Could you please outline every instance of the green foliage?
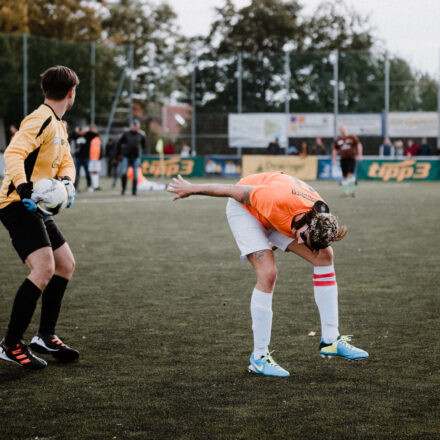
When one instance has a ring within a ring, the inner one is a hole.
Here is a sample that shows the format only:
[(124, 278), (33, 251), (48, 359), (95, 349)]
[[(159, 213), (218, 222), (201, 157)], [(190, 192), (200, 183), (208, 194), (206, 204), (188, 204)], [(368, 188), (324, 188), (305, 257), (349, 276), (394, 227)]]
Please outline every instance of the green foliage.
[[(374, 42), (368, 17), (363, 17), (347, 7), (342, 0), (334, 2), (324, 1), (311, 16), (304, 16), (300, 1), (254, 0), (249, 5), (238, 10), (230, 0), (225, 0), (224, 6), (219, 8), (209, 36), (204, 40), (192, 43), (199, 53), (197, 97), (200, 112), (237, 112), (237, 53), (242, 52), (243, 64), (242, 88), (244, 112), (284, 111), (286, 93), (285, 50), (289, 51), (290, 80), (289, 85), (289, 107), (291, 111), (314, 112), (332, 112), (334, 103), (332, 50), (339, 50), (339, 111), (344, 112), (381, 112), (384, 108), (384, 54), (373, 50)], [(391, 56), (390, 110), (434, 109), (435, 81), (428, 76), (418, 79), (419, 75), (401, 58)], [(205, 42), (205, 50), (200, 42)]]

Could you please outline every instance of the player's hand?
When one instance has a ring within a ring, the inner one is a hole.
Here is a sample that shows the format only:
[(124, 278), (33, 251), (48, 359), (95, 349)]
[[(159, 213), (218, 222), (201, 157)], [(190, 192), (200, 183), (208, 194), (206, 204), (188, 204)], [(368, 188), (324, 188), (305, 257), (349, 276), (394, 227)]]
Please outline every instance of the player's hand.
[(37, 192), (33, 191), (33, 182), (27, 182), (17, 186), (17, 191), (26, 209), (43, 217), (48, 215), (38, 207), (38, 202), (45, 200), (45, 196)]
[(194, 185), (182, 178), (182, 176), (178, 174), (177, 178), (173, 178), (172, 182), (168, 184), (167, 189), (168, 193), (169, 192), (175, 193), (177, 195), (173, 198), (173, 202), (174, 201), (181, 198), (185, 198), (193, 194), (192, 190), (193, 190)]
[(73, 205), (75, 198), (76, 191), (74, 185), (71, 180), (69, 176), (63, 176), (65, 177), (60, 177), (61, 181), (65, 186), (67, 193), (69, 201), (69, 202), (66, 208), (69, 208)]

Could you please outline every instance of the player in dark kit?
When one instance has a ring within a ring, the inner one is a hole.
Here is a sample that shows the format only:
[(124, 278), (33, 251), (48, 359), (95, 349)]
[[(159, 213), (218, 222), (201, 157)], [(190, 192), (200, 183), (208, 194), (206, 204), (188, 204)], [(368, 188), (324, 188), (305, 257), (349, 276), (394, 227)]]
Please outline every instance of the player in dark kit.
[(46, 217), (37, 205), (44, 197), (33, 190), (33, 184), (43, 178), (58, 178), (64, 183), (70, 200), (67, 208), (73, 204), (75, 192), (73, 182), (75, 178), (75, 169), (72, 158), (65, 125), (61, 119), (65, 112), (74, 104), (76, 87), (79, 83), (77, 75), (69, 68), (62, 66), (55, 66), (45, 71), (41, 76), (41, 86), (45, 98), (44, 103), (22, 121), (19, 130), (10, 143), (4, 155), (7, 171), (0, 190), (0, 219), (9, 232), (14, 248), (31, 271), (18, 290), (16, 294), (6, 335), (0, 344), (0, 359), (13, 362), (28, 369), (41, 369), (47, 365), (46, 361), (35, 356), (23, 342), (23, 335), (28, 327), (35, 310), (37, 302), (42, 293), (42, 304), (39, 330), (33, 338), (30, 345), (33, 350), (39, 353), (50, 354), (61, 361), (68, 362), (76, 360), (79, 356), (79, 352), (67, 346), (55, 335), (55, 327), (57, 322), (63, 296), (74, 269), (75, 260), (65, 238), (51, 217)]
[(357, 136), (348, 134), (347, 128), (344, 126), (340, 126), (340, 136), (334, 141), (332, 151), (332, 162), (335, 163), (336, 156), (339, 152), (340, 157), (340, 161), (343, 177), (342, 184), (345, 195), (354, 197), (355, 195), (354, 189), (356, 180), (354, 174), (356, 166), (356, 159), (361, 162), (362, 158), (362, 145)]

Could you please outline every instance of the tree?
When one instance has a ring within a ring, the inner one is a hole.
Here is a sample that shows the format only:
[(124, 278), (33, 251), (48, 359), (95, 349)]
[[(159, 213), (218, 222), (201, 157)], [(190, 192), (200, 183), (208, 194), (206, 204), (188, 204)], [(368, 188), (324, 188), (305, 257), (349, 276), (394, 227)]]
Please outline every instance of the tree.
[[(352, 50), (369, 50), (373, 43), (366, 21), (350, 10), (340, 0), (335, 4), (328, 2), (323, 3), (311, 17), (306, 17), (301, 14), (302, 7), (297, 0), (253, 0), (249, 6), (237, 10), (230, 0), (226, 0), (224, 7), (217, 9), (217, 17), (206, 40), (207, 50), (200, 55), (200, 60), (206, 64), (198, 70), (198, 100), (202, 105), (202, 111), (212, 111), (217, 108), (226, 111), (235, 111), (233, 102), (236, 95), (236, 53), (243, 52), (243, 91), (244, 111), (279, 111), (283, 108), (286, 97), (285, 90), (285, 50), (290, 52), (290, 69), (292, 76), (290, 87), (290, 101), (292, 108), (300, 107), (310, 111), (328, 111), (332, 106), (333, 93), (329, 86), (333, 69), (329, 52), (335, 49)], [(223, 62), (209, 64), (207, 61), (220, 56)]]
[(13, 2), (9, 0), (0, 0), (0, 33), (20, 33), (29, 32), (28, 21), (28, 0), (17, 0)]

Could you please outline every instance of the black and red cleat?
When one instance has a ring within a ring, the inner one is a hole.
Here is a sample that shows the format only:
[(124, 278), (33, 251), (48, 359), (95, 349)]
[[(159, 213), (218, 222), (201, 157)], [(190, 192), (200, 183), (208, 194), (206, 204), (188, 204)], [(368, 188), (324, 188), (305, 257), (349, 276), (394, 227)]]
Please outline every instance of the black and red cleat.
[(79, 358), (79, 352), (71, 348), (64, 343), (60, 338), (55, 335), (44, 335), (38, 332), (32, 339), (30, 346), (33, 350), (41, 354), (51, 354), (55, 358), (63, 362), (73, 362)]
[(16, 363), (17, 364), (28, 369), (41, 369), (47, 366), (46, 361), (35, 356), (21, 340), (19, 343), (14, 344), (14, 346), (10, 347), (5, 344), (5, 340), (3, 339), (0, 344), (0, 359)]

